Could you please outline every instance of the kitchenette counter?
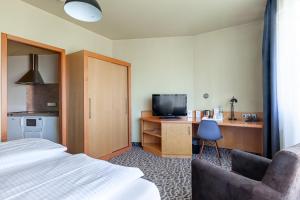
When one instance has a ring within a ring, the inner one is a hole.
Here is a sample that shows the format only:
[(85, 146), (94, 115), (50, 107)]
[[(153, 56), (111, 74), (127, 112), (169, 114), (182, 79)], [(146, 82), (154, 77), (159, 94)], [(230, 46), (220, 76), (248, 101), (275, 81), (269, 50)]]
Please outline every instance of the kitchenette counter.
[(21, 112), (10, 112), (6, 115), (10, 117), (25, 116), (59, 116), (59, 112), (57, 111), (23, 111)]
[(24, 111), (22, 112), (8, 112), (8, 141), (20, 139), (25, 138), (41, 138), (49, 140), (58, 143), (59, 141), (59, 121), (58, 112), (53, 111), (31, 112)]

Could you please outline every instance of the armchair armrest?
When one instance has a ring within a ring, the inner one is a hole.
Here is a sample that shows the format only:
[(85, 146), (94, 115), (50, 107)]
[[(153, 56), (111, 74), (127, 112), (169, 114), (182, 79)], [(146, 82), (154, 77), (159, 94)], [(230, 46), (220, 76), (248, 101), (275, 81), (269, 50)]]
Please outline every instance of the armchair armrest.
[(232, 172), (227, 171), (219, 167), (212, 165), (206, 161), (197, 159), (192, 161), (192, 200), (199, 200), (239, 200), (277, 200), (281, 199), (279, 193), (270, 188), (258, 181), (252, 180), (248, 178)]
[(237, 173), (254, 180), (261, 181), (268, 167), (271, 162), (272, 161), (268, 159), (263, 157), (248, 153), (240, 151), (241, 150), (234, 150), (231, 152), (232, 158), (232, 171)]

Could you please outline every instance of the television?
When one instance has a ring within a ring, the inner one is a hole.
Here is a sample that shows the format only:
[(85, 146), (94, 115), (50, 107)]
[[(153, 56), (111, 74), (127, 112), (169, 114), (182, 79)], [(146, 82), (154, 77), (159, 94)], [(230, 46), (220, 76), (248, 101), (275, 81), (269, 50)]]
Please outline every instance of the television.
[(152, 112), (153, 116), (159, 116), (162, 118), (176, 118), (180, 116), (187, 116), (187, 95), (185, 94), (153, 94), (152, 97)]

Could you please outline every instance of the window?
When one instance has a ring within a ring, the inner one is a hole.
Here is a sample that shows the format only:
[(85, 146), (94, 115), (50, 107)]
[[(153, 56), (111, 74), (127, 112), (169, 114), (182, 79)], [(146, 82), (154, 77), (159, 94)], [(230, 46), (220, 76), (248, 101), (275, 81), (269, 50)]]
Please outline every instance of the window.
[(277, 57), (278, 69), (277, 73), (278, 87), (278, 107), (280, 124), (279, 125), (283, 147), (287, 147), (295, 144), (300, 143), (300, 0), (278, 0), (278, 19), (277, 42), (278, 48)]

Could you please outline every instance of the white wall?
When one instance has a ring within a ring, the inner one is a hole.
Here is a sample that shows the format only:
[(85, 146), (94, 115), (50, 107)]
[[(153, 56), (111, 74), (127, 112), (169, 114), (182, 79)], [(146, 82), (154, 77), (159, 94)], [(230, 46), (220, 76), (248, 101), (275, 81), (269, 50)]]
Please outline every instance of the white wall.
[[(227, 110), (226, 102), (233, 95), (237, 96), (239, 100), (238, 109), (244, 111), (261, 111), (262, 106), (261, 99), (261, 72), (260, 68), (261, 34), (262, 30), (261, 22), (255, 22), (251, 24), (238, 26), (190, 37), (181, 37), (112, 41), (32, 6), (18, 0), (3, 0), (0, 9), (0, 32), (4, 32), (66, 49), (67, 53), (85, 49), (98, 53), (119, 58), (132, 63), (132, 81), (133, 133), (133, 141), (139, 141), (139, 126), (138, 119), (142, 110), (150, 110), (151, 93), (187, 93), (189, 98), (189, 108), (203, 108), (221, 105)], [(209, 93), (211, 97), (207, 102), (203, 102), (202, 95), (204, 91)]]
[[(26, 111), (26, 88), (27, 86), (14, 83), (18, 80), (29, 71), (30, 67), (29, 56), (8, 56), (8, 66), (7, 87), (8, 97), (7, 95), (8, 101), (8, 112)], [(42, 77), (45, 83), (58, 83), (58, 55), (39, 55), (39, 70)]]
[(133, 122), (132, 127), (132, 141), (139, 141), (139, 120), (141, 111), (147, 110), (151, 110), (151, 95), (154, 93), (179, 93), (188, 94), (188, 107), (193, 109), (193, 93), (194, 89), (193, 82), (193, 68), (194, 64), (193, 53), (193, 37), (176, 37), (172, 38), (140, 39), (114, 41), (113, 46), (113, 56), (127, 61), (132, 64), (132, 118)]
[(8, 58), (8, 68), (7, 75), (8, 73), (7, 80), (7, 88), (8, 112), (25, 111), (26, 109), (26, 86), (22, 85), (15, 84), (16, 81), (20, 78), (28, 71), (29, 61), (27, 57), (25, 56), (11, 56), (9, 57)]
[[(201, 34), (195, 37), (195, 66), (194, 81), (195, 89), (194, 93), (195, 99), (195, 108), (200, 110), (209, 108), (210, 109), (220, 105), (226, 111), (230, 110), (229, 101), (233, 95), (239, 100), (236, 106), (236, 110), (244, 112), (254, 111), (255, 112), (262, 111), (262, 66), (261, 55), (262, 49), (261, 45), (263, 28), (261, 20), (252, 23)], [(203, 98), (203, 93), (208, 93), (210, 98), (206, 99)]]
[(3, 32), (40, 42), (62, 48), (66, 49), (67, 53), (78, 51), (84, 49), (110, 56), (112, 55), (112, 41), (106, 38), (65, 20), (39, 9), (19, 0), (2, 0), (0, 8), (0, 32)]
[[(140, 136), (139, 119), (141, 111), (147, 110), (151, 110), (151, 95), (154, 93), (184, 93), (188, 94), (189, 109), (212, 109), (217, 106), (222, 106), (225, 111), (230, 109), (228, 102), (233, 95), (238, 98), (237, 110), (247, 112), (262, 111), (262, 76), (261, 53), (262, 25), (262, 21), (257, 21), (252, 23), (228, 28), (191, 37), (156, 38), (148, 39), (118, 40), (113, 42), (113, 56), (117, 58), (129, 61), (132, 65), (132, 94), (133, 120), (132, 129), (133, 141), (139, 141)], [(205, 100), (201, 97), (206, 91), (210, 95), (209, 99)]]
[(39, 57), (38, 67), (39, 65), (39, 71), (43, 79), (46, 84), (58, 83), (59, 81), (59, 76), (58, 78), (59, 72), (59, 59), (58, 55), (52, 54), (54, 55), (41, 55), (37, 56)]
[(98, 35), (79, 26), (71, 23), (56, 16), (50, 14), (44, 11), (19, 0), (2, 0), (0, 8), (0, 32), (6, 33), (47, 44), (65, 49), (67, 53), (75, 52), (84, 49), (88, 50), (108, 56), (112, 56), (112, 41), (102, 36)]

